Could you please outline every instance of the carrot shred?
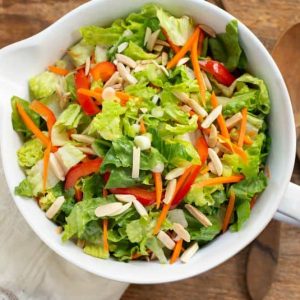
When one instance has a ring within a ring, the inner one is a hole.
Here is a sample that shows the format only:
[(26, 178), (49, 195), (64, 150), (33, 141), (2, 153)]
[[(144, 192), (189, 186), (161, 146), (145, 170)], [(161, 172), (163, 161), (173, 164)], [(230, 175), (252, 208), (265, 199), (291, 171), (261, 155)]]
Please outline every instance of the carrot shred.
[(198, 60), (198, 46), (199, 34), (201, 34), (201, 29), (198, 27), (199, 28), (198, 33), (196, 36), (196, 37), (193, 42), (191, 52), (191, 60), (195, 75), (196, 78), (199, 86), (201, 99), (203, 105), (205, 105), (206, 100), (205, 99), (205, 94), (206, 88), (203, 77), (201, 72), (200, 67)]
[(165, 29), (163, 28), (162, 27), (162, 32), (166, 39), (166, 40), (170, 46), (174, 53), (178, 53), (180, 51), (180, 47), (174, 44), (169, 37)]
[[(226, 138), (230, 140), (230, 135), (227, 128), (224, 118), (222, 114), (222, 113), (218, 116), (217, 121), (220, 128), (221, 134)], [(211, 99), (212, 107), (215, 108), (218, 106), (218, 101), (216, 96), (214, 92), (212, 92)]]
[(16, 104), (16, 105), (18, 112), (20, 115), (27, 128), (43, 143), (47, 148), (50, 143), (50, 140), (35, 124), (26, 112), (22, 105), (19, 103)]
[(153, 172), (153, 176), (155, 184), (156, 198), (156, 204), (157, 210), (160, 207), (162, 195), (162, 180), (161, 173), (155, 172)]
[(249, 137), (253, 137), (257, 135), (258, 134), (254, 131), (249, 131), (248, 133)]
[(204, 175), (208, 173), (209, 169), (209, 167), (207, 166), (203, 168), (200, 172), (201, 175)]
[(170, 69), (174, 67), (178, 62), (181, 58), (183, 58), (186, 53), (190, 50), (193, 44), (199, 33), (200, 27), (199, 29), (198, 25), (194, 32), (187, 41), (186, 43), (167, 64), (167, 69)]
[(245, 177), (242, 175), (231, 175), (233, 176), (223, 177), (224, 176), (219, 177), (211, 178), (204, 180), (201, 182), (194, 184), (194, 186), (199, 187), (211, 186), (219, 184), (232, 183), (240, 182)]
[(173, 252), (170, 260), (170, 264), (172, 264), (176, 262), (180, 255), (182, 247), (183, 241), (181, 238), (180, 240), (178, 240), (174, 248), (174, 251)]
[(108, 237), (108, 219), (103, 219), (103, 224), (102, 222), (103, 228), (103, 247), (106, 252), (109, 252)]
[(240, 147), (232, 143), (231, 144), (232, 148), (234, 153), (235, 153), (240, 156), (242, 160), (243, 160), (246, 164), (248, 160), (248, 156), (246, 152)]
[(68, 70), (61, 68), (60, 68), (56, 66), (50, 65), (49, 67), (48, 65), (48, 70), (53, 73), (63, 76), (66, 76), (69, 72)]
[(253, 143), (252, 139), (248, 136), (250, 135), (245, 135), (244, 138), (244, 144), (248, 145), (252, 145)]
[(236, 199), (234, 191), (231, 191), (230, 194), (229, 200), (225, 215), (222, 228), (222, 232), (224, 233), (227, 229), (230, 222), (231, 217), (234, 209), (235, 199)]
[(201, 56), (202, 52), (203, 44), (205, 36), (204, 31), (200, 29), (200, 30), (198, 42), (198, 56)]
[(97, 101), (101, 103), (102, 101), (102, 94), (100, 92), (92, 91), (88, 89), (83, 88), (79, 88), (77, 91), (77, 93), (83, 95), (95, 98)]
[(141, 119), (140, 122), (140, 131), (143, 135), (144, 134), (147, 132), (146, 129), (145, 124), (143, 119)]
[(46, 190), (48, 175), (49, 162), (51, 149), (51, 143), (49, 143), (46, 148), (44, 152), (44, 156), (43, 160), (44, 164), (43, 169), (43, 192), (47, 191)]
[(239, 147), (243, 147), (245, 134), (246, 134), (247, 118), (247, 108), (243, 108), (241, 114), (242, 112), (242, 119), (240, 129), (240, 133), (239, 137), (238, 144)]

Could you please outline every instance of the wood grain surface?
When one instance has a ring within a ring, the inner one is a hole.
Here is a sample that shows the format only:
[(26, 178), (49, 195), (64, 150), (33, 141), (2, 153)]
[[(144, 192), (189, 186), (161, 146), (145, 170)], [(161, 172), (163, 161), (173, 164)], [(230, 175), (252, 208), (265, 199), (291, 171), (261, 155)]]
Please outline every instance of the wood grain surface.
[[(121, 300), (156, 300), (171, 299), (175, 300), (214, 299), (248, 299), (245, 276), (248, 248), (246, 248), (237, 255), (218, 267), (200, 276), (174, 283), (157, 285), (131, 285), (123, 296)], [(30, 36), (42, 30), (62, 16), (67, 12), (85, 2), (84, 0), (0, 0), (0, 48), (12, 43)], [(300, 0), (221, 0), (212, 2), (223, 3), (224, 8), (249, 27), (261, 40), (270, 51), (279, 37), (289, 26), (300, 21)], [(281, 228), (279, 261), (273, 284), (265, 300), (277, 299), (286, 299), (293, 300), (300, 299), (300, 258), (299, 254), (300, 244), (300, 229), (284, 224)], [(294, 182), (300, 183), (300, 163), (296, 162), (293, 178)]]

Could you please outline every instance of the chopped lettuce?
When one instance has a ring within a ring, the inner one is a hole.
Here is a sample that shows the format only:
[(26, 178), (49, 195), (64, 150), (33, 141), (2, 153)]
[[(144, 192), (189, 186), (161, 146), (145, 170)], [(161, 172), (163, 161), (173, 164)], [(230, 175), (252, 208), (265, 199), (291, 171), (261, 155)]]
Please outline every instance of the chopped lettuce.
[(90, 126), (89, 133), (90, 134), (98, 133), (103, 139), (113, 141), (121, 137), (122, 135), (121, 121), (120, 116), (124, 114), (126, 110), (126, 107), (122, 107), (119, 103), (112, 101), (105, 100), (102, 104), (102, 112), (98, 113), (94, 118)]
[(104, 185), (103, 175), (102, 177), (101, 175), (97, 173), (95, 174), (81, 179), (82, 183), (83, 200), (93, 198), (100, 197), (102, 194), (102, 189)]
[(152, 53), (148, 53), (135, 43), (131, 41), (130, 41), (128, 46), (125, 50), (124, 53), (125, 55), (130, 57), (135, 60), (147, 60), (154, 59), (158, 56), (157, 55)]
[(94, 49), (94, 47), (88, 44), (83, 40), (81, 40), (81, 41), (70, 48), (68, 52), (69, 56), (71, 59), (74, 65), (77, 67), (84, 64), (87, 61), (85, 60), (91, 56)]
[(14, 191), (16, 195), (21, 196), (28, 197), (32, 197), (33, 195), (33, 188), (31, 184), (27, 178), (25, 178), (25, 179), (21, 181), (19, 185), (15, 187), (15, 191)]
[(37, 139), (33, 139), (26, 142), (25, 142), (17, 152), (18, 160), (19, 165), (22, 167), (30, 168), (36, 164), (39, 160), (43, 158), (43, 152), (44, 154), (43, 148), (43, 144)]
[(43, 211), (47, 211), (50, 207), (55, 201), (56, 199), (55, 195), (51, 192), (48, 192), (47, 194), (40, 198), (39, 203), (40, 206)]
[(61, 105), (60, 106), (61, 100), (57, 93), (55, 93), (50, 96), (42, 99), (40, 101), (48, 107), (54, 114), (57, 119), (59, 116), (63, 111)]
[(56, 91), (57, 87), (60, 83), (60, 76), (54, 73), (47, 71), (45, 71), (34, 77), (29, 80), (29, 86), (31, 97), (34, 99), (40, 99), (48, 97), (52, 95)]
[(157, 11), (157, 16), (160, 22), (161, 27), (165, 29), (169, 37), (174, 44), (179, 46), (183, 46), (187, 41), (189, 37), (190, 37), (194, 30), (192, 21), (189, 17), (185, 16), (181, 17), (182, 18), (177, 18), (171, 15), (162, 9), (160, 7)]
[[(141, 86), (146, 83), (148, 84), (150, 83), (158, 87), (163, 87), (167, 80), (167, 76), (163, 73), (163, 71), (154, 64), (151, 63), (146, 65), (145, 69), (141, 71), (135, 73), (135, 77), (139, 80), (139, 85), (142, 84)], [(157, 89), (153, 89), (153, 90), (157, 93)]]
[(108, 252), (104, 250), (102, 245), (97, 245), (90, 243), (86, 243), (85, 247), (83, 249), (84, 253), (85, 253), (92, 256), (99, 258), (106, 259), (109, 257), (109, 252)]
[(154, 253), (159, 260), (160, 263), (165, 264), (167, 263), (167, 260), (161, 245), (157, 238), (156, 237), (152, 237), (148, 239), (147, 238), (146, 244), (149, 249)]

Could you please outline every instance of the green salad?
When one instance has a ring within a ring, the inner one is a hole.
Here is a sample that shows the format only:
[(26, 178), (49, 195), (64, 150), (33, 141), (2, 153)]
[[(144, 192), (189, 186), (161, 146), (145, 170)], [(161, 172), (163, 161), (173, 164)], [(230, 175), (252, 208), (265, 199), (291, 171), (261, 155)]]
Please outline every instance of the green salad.
[(225, 32), (217, 34), (209, 26), (197, 24), (187, 16), (175, 17), (157, 5), (146, 5), (140, 11), (113, 22), (110, 27), (88, 26), (80, 28), (81, 40), (70, 48), (63, 57), (29, 80), (30, 102), (15, 96), (11, 99), (13, 128), (21, 136), (23, 144), (17, 152), (18, 162), (26, 177), (15, 189), (16, 195), (35, 199), (48, 218), (55, 223), (63, 241), (73, 240), (87, 254), (103, 259), (111, 257), (121, 261), (142, 260), (157, 260), (161, 263), (181, 261), (185, 263), (203, 246), (227, 230), (239, 231), (249, 216), (256, 198), (266, 188), (267, 180), (264, 171), (270, 145), (266, 119), (270, 111), (268, 90), (263, 80), (248, 73), (247, 58), (239, 42), (238, 23), (235, 19), (228, 23)]

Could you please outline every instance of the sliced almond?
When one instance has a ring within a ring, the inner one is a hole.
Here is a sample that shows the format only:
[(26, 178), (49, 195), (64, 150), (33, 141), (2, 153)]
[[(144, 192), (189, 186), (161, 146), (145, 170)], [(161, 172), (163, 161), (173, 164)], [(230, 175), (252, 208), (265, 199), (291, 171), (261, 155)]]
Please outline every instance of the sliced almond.
[(247, 134), (249, 132), (253, 132), (257, 134), (259, 130), (259, 129), (251, 124), (252, 123), (247, 122), (246, 126), (246, 130)]
[(92, 144), (95, 140), (95, 138), (93, 137), (87, 136), (89, 135), (79, 134), (71, 134), (72, 139), (78, 142), (88, 144)]
[(85, 64), (85, 76), (88, 76), (90, 71), (91, 63), (90, 57), (87, 57)]
[(177, 167), (179, 168), (176, 168), (172, 170), (168, 173), (166, 174), (165, 179), (167, 180), (171, 180), (176, 178), (180, 176), (185, 172), (186, 168), (182, 167)]
[(168, 71), (165, 67), (166, 66), (160, 65), (154, 60), (152, 60), (153, 64), (165, 73), (166, 76), (169, 76), (169, 72)]
[(181, 110), (188, 113), (193, 109), (191, 107), (187, 105), (184, 105), (180, 107)]
[(147, 210), (145, 208), (139, 201), (135, 199), (134, 201), (133, 199), (133, 204), (135, 208), (139, 214), (140, 216), (144, 217), (148, 216)]
[(197, 242), (195, 242), (195, 243), (185, 250), (183, 254), (181, 255), (180, 260), (184, 263), (188, 263), (190, 259), (194, 256), (197, 251), (198, 251), (199, 247)]
[(92, 155), (96, 155), (96, 153), (92, 148), (86, 147), (76, 147), (76, 148), (86, 154)]
[(184, 57), (182, 58), (178, 61), (178, 62), (176, 66), (177, 66), (177, 67), (185, 64), (191, 59), (188, 57)]
[(47, 211), (46, 213), (46, 217), (50, 219), (54, 218), (54, 217), (60, 210), (65, 201), (65, 200), (64, 196), (61, 196), (57, 198)]
[(155, 166), (151, 171), (155, 173), (162, 173), (164, 170), (164, 163), (159, 163), (156, 165)]
[(132, 174), (132, 178), (137, 178), (139, 177), (140, 165), (140, 159), (141, 149), (138, 147), (133, 146), (133, 157)]
[(113, 214), (122, 208), (122, 203), (118, 202), (112, 202), (114, 203), (103, 204), (105, 205), (100, 205), (100, 206), (96, 208), (95, 213), (96, 216), (100, 218), (101, 217), (109, 216), (112, 214)]
[(164, 197), (163, 201), (165, 204), (169, 204), (172, 200), (174, 196), (176, 188), (177, 182), (177, 180), (175, 179), (171, 179), (173, 180), (169, 181), (167, 186), (165, 194), (165, 199)]
[(158, 39), (157, 38), (156, 44), (161, 45), (166, 47), (170, 47), (169, 43), (165, 41)]
[(137, 199), (136, 198), (134, 195), (124, 194), (115, 194), (114, 196), (118, 199), (116, 200), (120, 200), (119, 201), (127, 203), (132, 202)]
[(53, 172), (57, 178), (61, 181), (64, 181), (65, 179), (65, 174), (64, 170), (60, 164), (56, 157), (53, 153), (50, 153), (49, 161), (50, 163), (50, 167)]
[(155, 51), (160, 53), (163, 49), (163, 46), (161, 45), (155, 45), (153, 49)]
[(154, 104), (158, 104), (157, 103), (159, 99), (159, 96), (158, 95), (154, 95), (151, 100)]
[(221, 114), (222, 110), (222, 105), (219, 105), (215, 108), (214, 108), (202, 123), (202, 125), (201, 123), (202, 128), (206, 128), (210, 127), (210, 126), (218, 117)]
[(61, 226), (57, 226), (55, 231), (56, 231), (57, 234), (61, 234), (63, 231), (63, 227)]
[(104, 87), (104, 88), (107, 87), (114, 85), (114, 84), (119, 83), (118, 81), (120, 77), (119, 76), (119, 72), (116, 71), (105, 84)]
[(147, 65), (144, 65), (140, 64), (135, 67), (137, 68), (133, 68), (135, 69), (132, 71), (136, 73), (144, 70), (147, 69)]
[(124, 90), (123, 89), (123, 85), (119, 83), (118, 84), (112, 85), (111, 88), (112, 88), (116, 91)]
[(212, 162), (213, 163), (216, 170), (218, 176), (221, 176), (223, 171), (223, 166), (221, 161), (219, 157), (216, 152), (217, 151), (215, 151), (211, 148), (208, 149), (208, 154)]
[(120, 44), (117, 49), (118, 53), (122, 53), (128, 46), (129, 45), (128, 42), (124, 42)]
[(76, 244), (78, 247), (83, 249), (85, 245), (85, 241), (81, 239), (78, 239)]
[(109, 87), (107, 87), (103, 89), (102, 93), (102, 97), (104, 100), (108, 100), (110, 101), (114, 100), (115, 96), (116, 98), (116, 93), (114, 88), (111, 86)]
[(212, 148), (216, 146), (218, 139), (218, 133), (217, 129), (213, 123), (211, 126), (211, 128), (210, 133), (208, 138), (207, 140), (208, 146)]
[(161, 242), (164, 246), (170, 250), (173, 250), (175, 246), (175, 242), (163, 231), (160, 231), (157, 236), (157, 237)]
[(212, 91), (212, 86), (205, 72), (202, 71), (202, 74), (206, 88), (208, 91)]
[(185, 207), (190, 213), (192, 215), (203, 225), (206, 227), (212, 226), (212, 224), (210, 220), (201, 212), (196, 208), (193, 206), (189, 204), (186, 204)]
[(120, 208), (120, 209), (113, 213), (109, 214), (110, 217), (116, 216), (121, 214), (128, 210), (131, 206), (132, 204), (132, 202), (128, 202), (130, 203), (127, 203)]
[(242, 116), (241, 112), (239, 112), (237, 113), (231, 117), (227, 119), (225, 123), (226, 123), (226, 127), (229, 129), (230, 129), (235, 126), (242, 120)]
[(211, 162), (208, 163), (208, 168), (210, 172), (216, 175), (217, 175), (217, 172), (215, 168), (213, 163)]
[(149, 51), (152, 51), (157, 40), (160, 33), (160, 29), (158, 29), (149, 36), (146, 47)]
[(131, 84), (136, 84), (138, 82), (136, 78), (127, 71), (125, 67), (122, 63), (117, 63), (117, 68), (120, 75), (124, 80)]
[(119, 53), (115, 55), (117, 56), (116, 57), (119, 62), (131, 68), (135, 68), (137, 65), (137, 63), (131, 58), (125, 55)]
[(184, 241), (189, 242), (190, 242), (190, 235), (188, 231), (180, 224), (178, 223), (174, 223), (173, 225), (173, 229), (179, 237), (183, 239)]
[(200, 24), (199, 27), (205, 32), (212, 37), (216, 37), (216, 33), (214, 29), (213, 29), (207, 25), (203, 24)]
[(147, 26), (145, 33), (144, 41), (143, 45), (145, 46), (147, 44), (150, 37), (152, 33), (151, 29), (148, 27)]
[(162, 65), (165, 66), (167, 65), (168, 61), (168, 54), (166, 52), (162, 52), (161, 57), (162, 55)]

